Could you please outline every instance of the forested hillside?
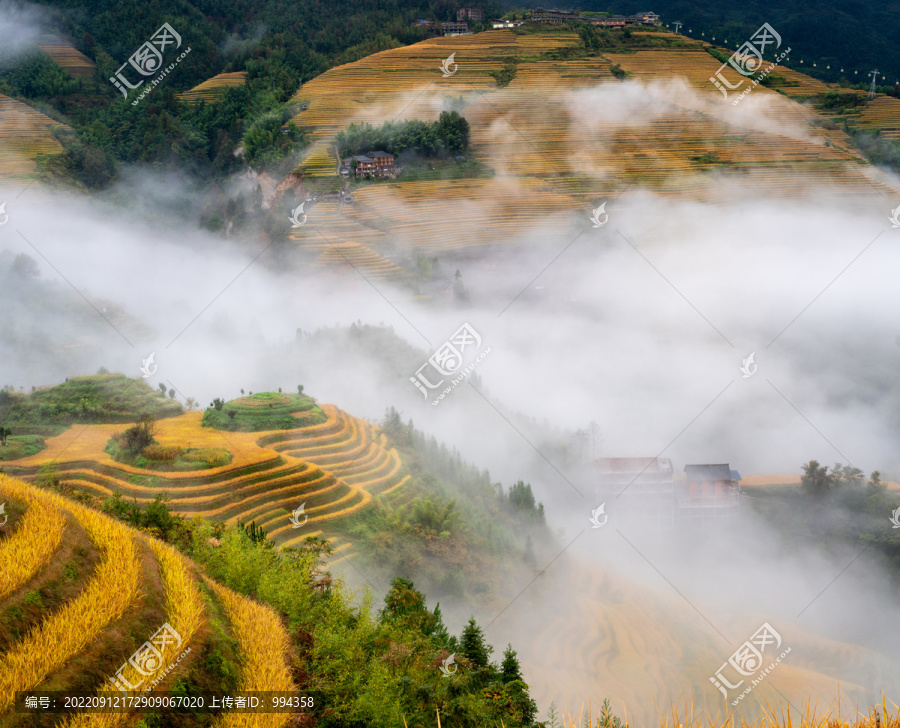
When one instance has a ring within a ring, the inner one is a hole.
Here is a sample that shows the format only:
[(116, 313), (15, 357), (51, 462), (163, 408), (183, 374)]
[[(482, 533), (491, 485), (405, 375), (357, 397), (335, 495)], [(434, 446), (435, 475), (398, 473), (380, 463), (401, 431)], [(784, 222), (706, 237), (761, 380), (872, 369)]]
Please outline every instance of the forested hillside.
[[(201, 176), (221, 177), (237, 170), (241, 163), (235, 152), (245, 143), (251, 162), (273, 162), (304, 146), (305, 138), (292, 132), (286, 139), (279, 131), (297, 110), (284, 106), (300, 85), (333, 66), (355, 60), (378, 51), (414, 43), (426, 37), (426, 29), (413, 27), (416, 19), (455, 20), (457, 6), (430, 1), (404, 3), (401, 8), (392, 2), (366, 3), (355, 1), (323, 4), (310, 0), (285, 6), (281, 3), (160, 2), (150, 8), (139, 3), (96, 2), (90, 14), (75, 12), (80, 2), (49, 3), (42, 17), (27, 19), (43, 32), (63, 35), (85, 56), (96, 63), (94, 74), (73, 79), (43, 51), (32, 47), (19, 53), (0, 52), (0, 93), (51, 109), (75, 131), (57, 135), (66, 150), (64, 158), (51, 162), (55, 175), (74, 177), (89, 188), (103, 188), (114, 176), (119, 162), (178, 163), (188, 171)], [(125, 98), (109, 80), (165, 22), (182, 38), (178, 49), (191, 51), (136, 108), (133, 93)], [(220, 73), (245, 73), (247, 82), (227, 88), (216, 103), (184, 104), (177, 95)]]
[(684, 22), (683, 31), (692, 30), (691, 37), (700, 38), (703, 31), (706, 39), (728, 40), (730, 48), (735, 49), (766, 21), (782, 36), (784, 43), (792, 48), (792, 67), (829, 82), (836, 82), (843, 76), (851, 82), (867, 83), (871, 80), (862, 75), (873, 69), (880, 70), (879, 84), (893, 86), (900, 77), (900, 60), (895, 51), (896, 39), (900, 33), (900, 12), (889, 4), (873, 2), (837, 3), (821, 0), (809, 2), (790, 0), (773, 4), (756, 1), (724, 0), (714, 3), (698, 3), (685, 0), (662, 0), (650, 4), (632, 0), (623, 0), (610, 6), (605, 0), (583, 0), (578, 6), (583, 10), (612, 10), (627, 14), (652, 9), (668, 23), (679, 21)]

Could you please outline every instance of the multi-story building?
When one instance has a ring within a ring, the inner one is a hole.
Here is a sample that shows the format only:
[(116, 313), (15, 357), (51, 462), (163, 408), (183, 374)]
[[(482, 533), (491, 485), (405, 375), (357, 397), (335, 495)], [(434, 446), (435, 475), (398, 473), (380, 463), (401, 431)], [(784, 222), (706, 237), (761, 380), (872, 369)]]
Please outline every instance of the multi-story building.
[(569, 22), (588, 22), (594, 26), (609, 27), (617, 27), (636, 26), (644, 24), (655, 25), (661, 25), (659, 16), (651, 11), (646, 11), (628, 16), (583, 16), (574, 10), (567, 10), (535, 8), (528, 17), (531, 22), (558, 24)]
[(483, 9), (477, 8), (461, 8), (457, 10), (457, 22), (464, 22), (468, 20), (479, 23), (484, 21), (484, 13)]
[(636, 458), (600, 458), (593, 461), (596, 483), (595, 496), (607, 504), (606, 511), (611, 519), (625, 526), (645, 527), (655, 529), (675, 526), (675, 496), (672, 461), (667, 458), (640, 457)]
[(625, 27), (627, 20), (624, 16), (614, 16), (610, 17), (604, 16), (599, 17), (592, 17), (590, 21), (591, 25), (595, 26), (619, 28), (620, 27)]
[[(378, 177), (395, 177), (398, 171), (394, 156), (384, 151), (371, 151), (363, 155), (352, 156), (343, 160), (341, 171), (341, 176), (348, 177), (352, 172), (357, 177), (363, 177), (367, 175)], [(355, 174), (353, 171), (355, 161)]]
[(659, 15), (651, 11), (644, 11), (633, 14), (633, 15), (629, 17), (636, 19), (643, 24), (655, 25), (657, 26), (661, 24)]
[(666, 458), (640, 457), (636, 458), (600, 458), (593, 461), (594, 496), (596, 500), (592, 508), (605, 504), (605, 511), (611, 521), (623, 527), (656, 530), (678, 527), (692, 529), (705, 528), (738, 516), (740, 509), (740, 474), (727, 464), (686, 465), (684, 480), (675, 478), (671, 460)]
[(741, 477), (738, 471), (730, 469), (729, 464), (695, 464), (685, 466), (685, 481), (679, 483), (676, 492), (676, 509), (679, 523), (687, 526), (703, 528), (716, 521), (737, 516), (740, 510), (741, 496), (740, 485)]
[(443, 36), (465, 34), (470, 33), (467, 22), (441, 22), (441, 31)]
[(572, 21), (587, 20), (573, 10), (566, 10), (535, 8), (530, 15), (530, 20), (537, 22), (558, 24)]

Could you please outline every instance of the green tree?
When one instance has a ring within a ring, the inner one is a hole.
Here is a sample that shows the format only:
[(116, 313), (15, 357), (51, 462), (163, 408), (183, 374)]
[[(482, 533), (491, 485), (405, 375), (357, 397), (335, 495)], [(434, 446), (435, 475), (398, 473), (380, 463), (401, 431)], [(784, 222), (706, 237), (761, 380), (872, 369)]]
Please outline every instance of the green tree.
[(836, 486), (845, 486), (856, 487), (861, 486), (864, 482), (864, 474), (862, 470), (851, 465), (844, 466), (836, 462), (832, 469), (830, 481), (831, 485)]
[(816, 460), (812, 460), (803, 466), (803, 474), (801, 477), (801, 483), (804, 490), (808, 493), (817, 498), (822, 498), (829, 490), (831, 484), (827, 466), (821, 466)]
[(511, 644), (508, 644), (504, 652), (503, 660), (501, 663), (501, 679), (503, 683), (508, 683), (514, 680), (522, 680), (521, 670), (516, 651), (513, 650)]
[(444, 623), (441, 609), (439, 603), (437, 603), (433, 613), (435, 619), (434, 626), (430, 636), (433, 644), (437, 647), (453, 653), (458, 648), (458, 642), (455, 636), (451, 635)]
[(482, 629), (479, 627), (473, 616), (468, 621), (464, 627), (459, 640), (460, 648), (462, 652), (472, 663), (476, 667), (484, 668), (488, 667), (490, 655), (493, 651), (493, 648), (485, 642)]
[(380, 616), (383, 623), (390, 623), (405, 620), (410, 617), (418, 617), (427, 611), (423, 594), (416, 590), (412, 581), (403, 577), (397, 577), (392, 581), (391, 588), (384, 598), (384, 606), (381, 611)]
[(868, 483), (869, 488), (876, 491), (885, 489), (881, 482), (880, 475), (880, 471), (875, 470), (871, 474)]

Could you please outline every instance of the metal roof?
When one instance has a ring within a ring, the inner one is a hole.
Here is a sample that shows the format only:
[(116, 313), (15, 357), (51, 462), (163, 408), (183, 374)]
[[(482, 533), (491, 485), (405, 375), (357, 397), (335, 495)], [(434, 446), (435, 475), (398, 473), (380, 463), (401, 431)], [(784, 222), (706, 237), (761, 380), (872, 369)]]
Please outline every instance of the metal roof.
[(684, 470), (688, 480), (714, 481), (719, 480), (731, 480), (731, 472), (729, 464), (696, 464), (694, 465), (686, 465)]

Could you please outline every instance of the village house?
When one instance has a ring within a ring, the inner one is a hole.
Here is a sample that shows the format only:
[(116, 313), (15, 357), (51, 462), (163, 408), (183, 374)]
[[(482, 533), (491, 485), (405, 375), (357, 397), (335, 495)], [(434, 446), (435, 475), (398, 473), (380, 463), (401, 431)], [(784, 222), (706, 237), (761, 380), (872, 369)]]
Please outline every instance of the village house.
[(639, 19), (641, 23), (646, 24), (659, 26), (661, 23), (659, 15), (651, 11), (644, 11), (633, 14), (631, 18)]
[(492, 21), (492, 29), (509, 29), (518, 27), (523, 24), (524, 21), (500, 20)]
[(442, 35), (446, 36), (466, 34), (470, 34), (469, 28), (467, 22), (441, 22), (441, 29)]
[[(400, 168), (395, 164), (395, 156), (381, 150), (368, 152), (364, 155), (357, 155), (346, 158), (342, 162), (340, 173), (342, 177), (349, 177), (352, 173), (357, 177), (364, 177), (368, 175), (375, 177), (396, 177)], [(355, 165), (355, 173), (353, 169)]]
[(671, 460), (666, 458), (638, 457), (634, 458), (600, 458), (593, 460), (592, 476), (595, 501), (592, 508), (605, 504), (605, 513), (619, 525), (634, 528), (655, 530), (671, 528), (702, 529), (737, 516), (740, 511), (740, 474), (727, 464), (693, 464), (685, 466), (685, 479), (676, 479)]
[(596, 487), (595, 495), (598, 500), (606, 503), (608, 507), (606, 512), (620, 524), (655, 529), (675, 526), (675, 490), (672, 461), (668, 458), (638, 457), (634, 458), (598, 458), (593, 461)]
[(457, 22), (464, 22), (471, 19), (474, 22), (479, 23), (484, 21), (484, 10), (477, 8), (461, 8), (457, 10)]
[(659, 15), (650, 11), (646, 11), (627, 16), (583, 16), (574, 10), (567, 10), (536, 8), (530, 14), (529, 20), (533, 22), (556, 24), (571, 22), (588, 22), (595, 26), (606, 27), (617, 27), (636, 26), (644, 24), (655, 25), (661, 25)]
[(739, 512), (741, 495), (740, 486), (741, 477), (738, 471), (730, 469), (729, 464), (692, 464), (684, 466), (685, 481), (679, 484), (677, 506), (679, 521), (683, 524), (702, 528), (714, 521), (735, 516)]
[(562, 10), (554, 9), (550, 10), (538, 7), (534, 9), (530, 15), (530, 20), (536, 22), (556, 24), (573, 21), (584, 20), (588, 19), (581, 16), (574, 10)]
[(597, 17), (591, 18), (590, 23), (594, 26), (619, 28), (627, 26), (626, 18), (622, 16), (614, 16), (612, 17)]

